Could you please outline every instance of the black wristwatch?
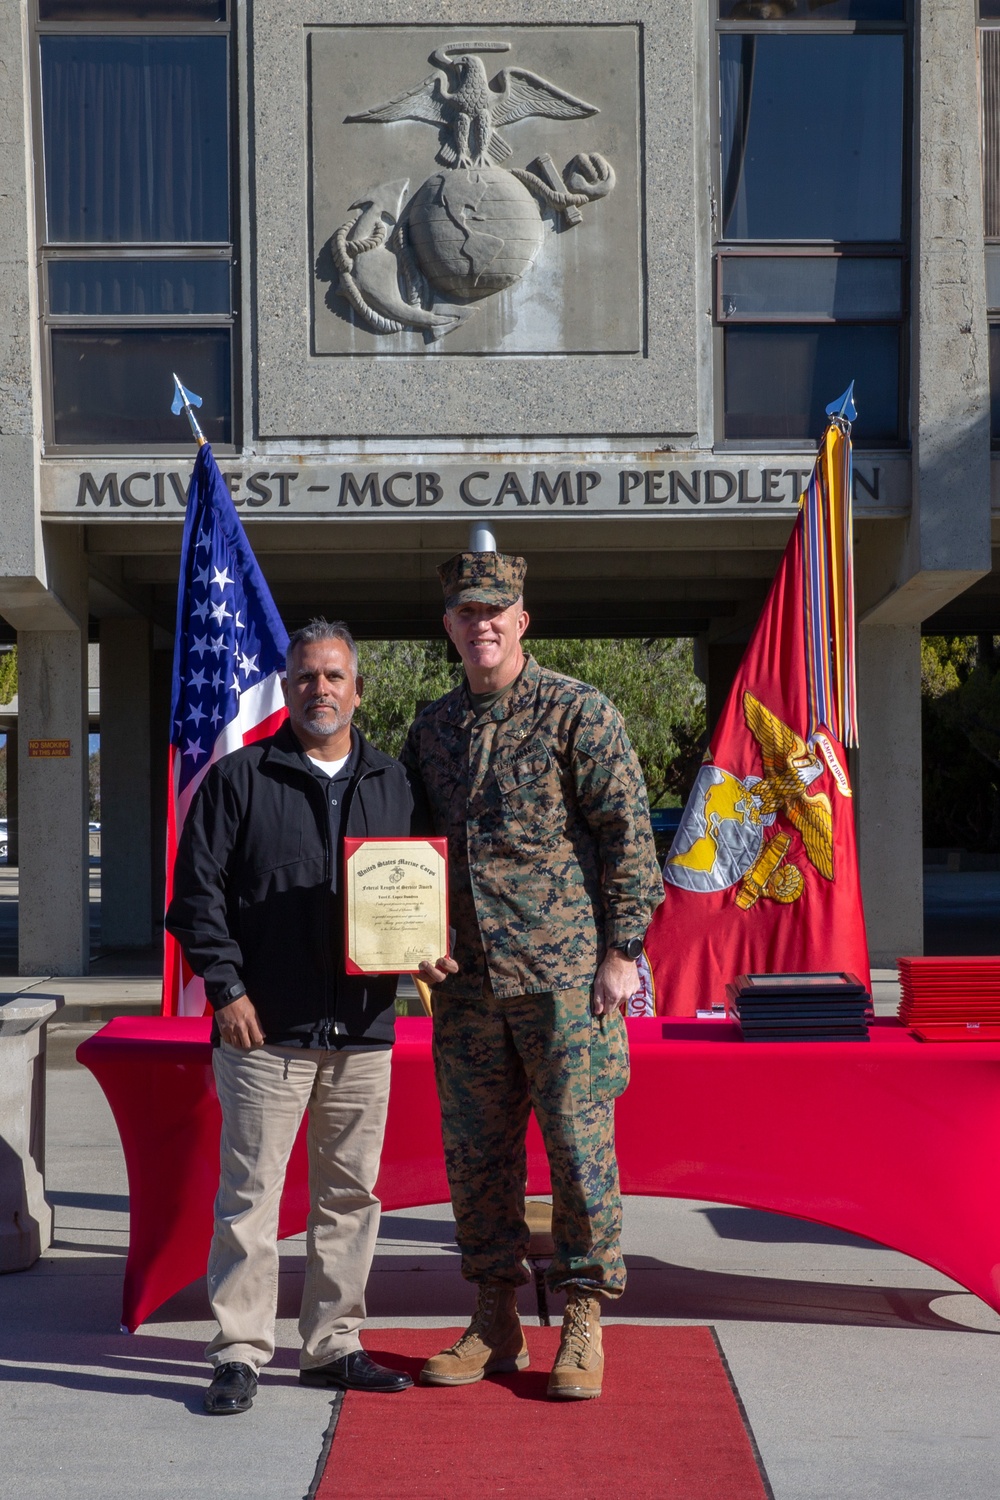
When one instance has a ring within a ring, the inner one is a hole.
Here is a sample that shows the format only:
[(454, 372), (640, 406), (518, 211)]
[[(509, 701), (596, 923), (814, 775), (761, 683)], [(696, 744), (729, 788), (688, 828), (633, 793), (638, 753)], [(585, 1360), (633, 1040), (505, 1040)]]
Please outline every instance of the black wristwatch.
[(634, 962), (641, 956), (643, 949), (643, 938), (632, 938), (622, 942), (611, 945), (629, 961)]
[(244, 984), (238, 980), (228, 987), (224, 992), (217, 1008), (222, 1008), (229, 1004), (234, 1002), (246, 994), (246, 989)]

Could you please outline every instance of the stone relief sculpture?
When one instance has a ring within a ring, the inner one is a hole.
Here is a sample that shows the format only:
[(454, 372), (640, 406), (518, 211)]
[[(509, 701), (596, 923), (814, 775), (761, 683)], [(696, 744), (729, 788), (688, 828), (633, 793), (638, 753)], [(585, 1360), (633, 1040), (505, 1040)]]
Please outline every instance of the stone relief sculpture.
[(345, 123), (386, 125), (408, 120), (429, 125), (439, 132), (437, 159), (443, 169), (430, 175), (409, 197), (409, 179), (375, 185), (350, 205), (350, 217), (337, 229), (329, 243), (338, 278), (337, 291), (369, 329), (385, 336), (412, 329), (438, 340), (454, 330), (474, 312), (476, 302), (513, 286), (529, 269), (544, 244), (547, 209), (568, 228), (582, 223), (581, 209), (612, 192), (616, 178), (611, 164), (597, 152), (574, 155), (561, 176), (549, 154), (539, 155), (527, 169), (507, 165), (514, 152), (499, 130), (528, 118), (583, 119), (600, 111), (527, 68), (508, 67), (490, 79), (479, 54), (510, 51), (510, 43), (481, 41), (446, 45), (433, 51), (428, 59), (439, 71), (379, 107), (346, 118)]

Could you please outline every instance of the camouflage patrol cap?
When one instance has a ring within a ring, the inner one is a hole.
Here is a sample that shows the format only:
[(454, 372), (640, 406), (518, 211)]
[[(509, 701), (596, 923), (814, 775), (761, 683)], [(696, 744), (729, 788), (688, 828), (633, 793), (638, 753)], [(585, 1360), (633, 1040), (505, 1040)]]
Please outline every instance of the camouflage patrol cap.
[(522, 556), (490, 552), (460, 552), (437, 568), (445, 597), (445, 607), (450, 610), (466, 602), (481, 602), (507, 608), (521, 598), (526, 570), (526, 561)]

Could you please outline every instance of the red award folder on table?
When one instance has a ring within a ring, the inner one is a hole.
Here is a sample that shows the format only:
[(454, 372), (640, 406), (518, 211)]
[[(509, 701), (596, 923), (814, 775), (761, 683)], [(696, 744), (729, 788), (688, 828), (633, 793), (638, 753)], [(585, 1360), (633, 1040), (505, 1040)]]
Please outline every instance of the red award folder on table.
[(898, 1011), (899, 1019), (924, 1041), (1000, 1041), (1000, 957), (985, 955), (900, 957), (898, 961), (901, 986), (901, 1000)]

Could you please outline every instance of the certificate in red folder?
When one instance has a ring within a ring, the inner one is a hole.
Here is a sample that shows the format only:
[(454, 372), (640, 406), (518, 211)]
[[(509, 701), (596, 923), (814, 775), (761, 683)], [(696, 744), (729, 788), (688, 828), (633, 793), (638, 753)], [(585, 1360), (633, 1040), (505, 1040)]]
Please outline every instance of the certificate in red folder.
[(345, 838), (345, 966), (348, 973), (414, 973), (424, 959), (432, 961), (448, 953), (448, 914), (447, 841), (443, 838)]

